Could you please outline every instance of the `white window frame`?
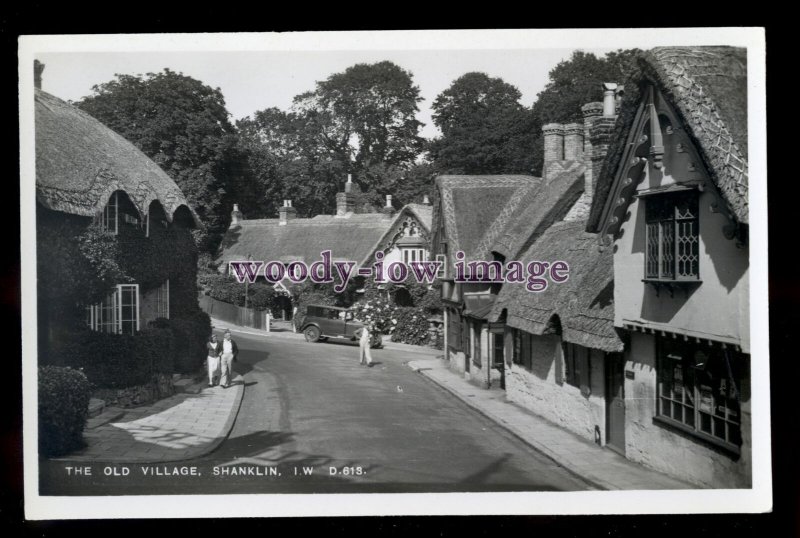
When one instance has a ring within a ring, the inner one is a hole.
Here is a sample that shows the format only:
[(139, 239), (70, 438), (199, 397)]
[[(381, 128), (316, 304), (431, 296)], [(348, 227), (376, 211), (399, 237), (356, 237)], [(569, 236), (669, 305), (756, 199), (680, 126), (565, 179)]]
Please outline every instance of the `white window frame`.
[(157, 313), (156, 317), (160, 317), (168, 319), (170, 318), (170, 293), (169, 278), (156, 290), (156, 309)]
[[(118, 235), (118, 225), (119, 209), (118, 196), (119, 192), (115, 191), (112, 195), (104, 208), (100, 218), (100, 223), (102, 230), (111, 231), (114, 235)], [(111, 225), (113, 221), (113, 230)], [(113, 209), (113, 217), (111, 214)]]
[[(122, 334), (122, 311), (123, 307), (122, 298), (123, 289), (133, 289), (135, 320), (124, 320), (127, 321), (135, 321), (135, 330), (137, 333), (140, 329), (140, 307), (139, 284), (120, 284), (115, 287), (113, 292), (106, 297), (103, 302), (87, 306), (87, 325), (91, 330), (118, 334)], [(110, 322), (103, 316), (107, 312), (111, 314)], [(110, 307), (103, 303), (110, 300)]]

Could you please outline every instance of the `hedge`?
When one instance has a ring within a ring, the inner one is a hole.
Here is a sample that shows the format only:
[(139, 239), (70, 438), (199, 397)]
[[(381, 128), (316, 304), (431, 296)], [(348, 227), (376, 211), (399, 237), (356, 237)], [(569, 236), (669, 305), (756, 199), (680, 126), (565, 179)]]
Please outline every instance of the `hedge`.
[(86, 376), (80, 371), (70, 368), (50, 366), (39, 367), (38, 376), (38, 413), (39, 447), (40, 455), (48, 457), (63, 455), (85, 446), (82, 435), (88, 416), (88, 407), (90, 399), (91, 386)]
[(41, 362), (48, 365), (81, 368), (94, 387), (116, 389), (149, 383), (156, 374), (189, 373), (196, 371), (205, 359), (205, 343), (211, 331), (210, 317), (202, 311), (189, 318), (159, 319), (135, 335), (111, 334), (91, 331), (87, 329), (61, 333), (48, 351), (43, 353)]
[(203, 363), (207, 355), (206, 350), (206, 344), (211, 333), (211, 324), (210, 317), (205, 312), (199, 311), (193, 317), (182, 319), (169, 319), (169, 326), (172, 331), (175, 350), (175, 360), (174, 365), (175, 371), (182, 373), (191, 373), (197, 370)]
[(198, 281), (204, 293), (209, 296), (220, 301), (244, 307), (245, 301), (245, 294), (247, 290), (247, 303), (248, 307), (260, 310), (271, 310), (274, 305), (275, 291), (271, 285), (261, 281), (246, 285), (238, 283), (232, 276), (219, 274), (203, 274), (198, 276)]

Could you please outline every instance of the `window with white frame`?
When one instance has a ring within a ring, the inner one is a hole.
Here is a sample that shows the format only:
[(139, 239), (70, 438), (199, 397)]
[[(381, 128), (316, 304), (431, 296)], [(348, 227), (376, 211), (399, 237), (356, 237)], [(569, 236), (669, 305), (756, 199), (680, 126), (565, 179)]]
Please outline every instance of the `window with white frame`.
[(417, 262), (426, 261), (427, 257), (427, 251), (423, 248), (403, 248), (402, 251), (403, 258), (403, 262), (407, 265), (411, 262)]
[(156, 291), (156, 317), (165, 318), (169, 319), (169, 280), (167, 279)]
[(103, 211), (100, 223), (103, 230), (111, 232), (116, 235), (118, 232), (118, 223), (119, 201), (118, 192), (114, 192), (111, 196)]
[(120, 284), (115, 287), (113, 292), (108, 295), (99, 303), (87, 306), (86, 311), (87, 317), (86, 321), (89, 328), (96, 331), (120, 334), (135, 334), (139, 329), (139, 284)]

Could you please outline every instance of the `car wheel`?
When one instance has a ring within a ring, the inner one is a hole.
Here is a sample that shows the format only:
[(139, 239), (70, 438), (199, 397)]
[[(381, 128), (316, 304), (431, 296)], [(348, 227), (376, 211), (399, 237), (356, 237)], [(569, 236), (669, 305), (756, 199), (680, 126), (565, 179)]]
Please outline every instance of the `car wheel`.
[(310, 326), (305, 329), (304, 333), (306, 341), (311, 343), (318, 342), (320, 338), (320, 329), (314, 326)]

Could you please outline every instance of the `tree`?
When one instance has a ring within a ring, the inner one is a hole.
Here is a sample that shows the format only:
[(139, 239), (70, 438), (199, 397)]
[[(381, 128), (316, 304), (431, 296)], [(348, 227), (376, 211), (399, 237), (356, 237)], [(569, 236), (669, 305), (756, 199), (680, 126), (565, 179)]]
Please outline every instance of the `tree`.
[(291, 199), (300, 216), (312, 216), (322, 213), (332, 213), (335, 208), (335, 195), (347, 175), (351, 173), (364, 192), (364, 200), (380, 207), (385, 194), (394, 194), (392, 188), (417, 169), (416, 160), (422, 150), (424, 141), (417, 133), (421, 124), (415, 117), (421, 98), (410, 74), (391, 62), (381, 62), (374, 64), (358, 64), (317, 83), (315, 90), (296, 96), (291, 110), (266, 109), (237, 122), (240, 138), (240, 150), (248, 154), (248, 169), (263, 193), (261, 206), (255, 209), (255, 215), (274, 217), (282, 200)]
[(502, 173), (529, 173), (533, 162), (532, 145), (535, 136), (533, 132), (530, 111), (520, 103), (521, 94), (517, 88), (499, 78), (492, 78), (484, 73), (472, 72), (460, 77), (436, 98), (432, 106), (434, 123), (442, 131), (442, 136), (432, 141), (430, 147), (430, 155), (438, 171), (446, 173), (479, 174)]
[[(214, 89), (192, 78), (165, 68), (164, 72), (141, 75), (116, 75), (116, 80), (93, 86), (93, 94), (75, 104), (133, 143), (160, 166), (174, 179), (205, 224), (207, 232), (200, 240), (200, 249), (213, 252), (227, 226), (231, 206), (230, 195), (236, 191), (248, 191), (248, 183), (243, 176), (243, 157), (237, 150), (235, 129), (230, 122), (223, 96), (219, 88)], [(254, 193), (247, 193), (243, 198), (249, 197)]]
[(561, 62), (548, 73), (550, 80), (544, 90), (537, 95), (537, 99), (532, 108), (533, 124), (536, 133), (534, 170), (540, 171), (543, 163), (543, 145), (541, 135), (542, 125), (553, 122), (559, 123), (582, 122), (581, 107), (587, 103), (602, 100), (602, 82), (624, 83), (636, 70), (635, 58), (639, 52), (636, 48), (608, 53), (605, 57), (598, 57), (591, 53), (576, 50), (569, 59)]

